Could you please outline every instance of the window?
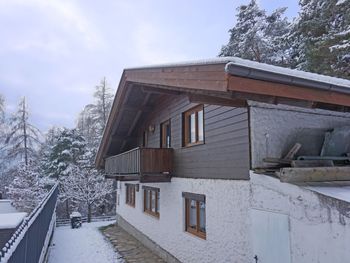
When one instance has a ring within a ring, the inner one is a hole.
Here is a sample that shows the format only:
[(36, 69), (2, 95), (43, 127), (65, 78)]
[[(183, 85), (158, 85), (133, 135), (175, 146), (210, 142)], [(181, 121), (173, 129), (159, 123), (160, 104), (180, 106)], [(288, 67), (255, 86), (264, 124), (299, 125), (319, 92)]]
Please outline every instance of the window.
[(148, 136), (147, 131), (144, 131), (142, 135), (142, 147), (147, 147)]
[(131, 206), (135, 207), (135, 201), (136, 189), (134, 184), (125, 184), (126, 188), (126, 204), (130, 205)]
[(166, 122), (161, 123), (160, 128), (160, 147), (163, 148), (170, 148), (171, 146), (171, 131), (170, 120), (164, 121)]
[(190, 146), (204, 143), (204, 114), (203, 105), (200, 105), (195, 107), (184, 113), (183, 114), (183, 146)]
[(145, 186), (143, 186), (144, 196), (144, 212), (156, 217), (159, 218), (159, 207), (160, 189), (158, 188), (151, 187)]
[(185, 231), (186, 231), (201, 238), (206, 239), (206, 218), (205, 211), (206, 207), (205, 200), (205, 195), (196, 194), (184, 192), (183, 191), (182, 195), (185, 199)]

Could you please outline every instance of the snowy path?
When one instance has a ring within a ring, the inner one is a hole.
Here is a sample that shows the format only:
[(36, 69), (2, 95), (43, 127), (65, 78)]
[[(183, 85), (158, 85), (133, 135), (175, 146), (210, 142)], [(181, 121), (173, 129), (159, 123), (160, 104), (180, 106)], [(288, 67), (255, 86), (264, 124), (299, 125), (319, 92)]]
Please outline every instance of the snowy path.
[(49, 263), (117, 263), (119, 256), (114, 250), (112, 245), (107, 241), (98, 229), (99, 227), (108, 225), (115, 222), (109, 221), (105, 222), (84, 223), (80, 229), (72, 229), (68, 226), (64, 226), (56, 228), (49, 256)]

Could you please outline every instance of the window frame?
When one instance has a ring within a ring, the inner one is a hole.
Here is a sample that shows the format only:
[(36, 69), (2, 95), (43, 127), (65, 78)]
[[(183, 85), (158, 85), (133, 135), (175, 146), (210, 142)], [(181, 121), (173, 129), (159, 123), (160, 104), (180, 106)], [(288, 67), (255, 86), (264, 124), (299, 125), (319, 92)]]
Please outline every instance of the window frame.
[[(160, 211), (159, 213), (160, 207), (160, 189), (158, 188), (148, 186), (144, 186), (142, 187), (143, 191), (143, 200), (144, 198), (143, 205), (143, 212), (152, 216), (159, 219), (160, 215)], [(153, 192), (155, 195), (155, 212), (153, 211), (152, 206), (152, 198)], [(148, 202), (149, 208), (147, 208), (146, 200), (147, 202), (146, 195), (149, 194), (149, 204)]]
[[(200, 203), (202, 202), (206, 205), (205, 196), (206, 195), (184, 192), (183, 191), (182, 196), (184, 198), (185, 204), (185, 231), (189, 233), (198, 237), (206, 240), (206, 231), (204, 232), (200, 230)], [(191, 201), (195, 201), (196, 203), (196, 227), (195, 229), (191, 227), (190, 226), (190, 205)], [(206, 207), (205, 205), (205, 218), (206, 216)]]
[[(183, 111), (182, 121), (183, 143), (183, 147), (189, 147), (197, 145), (201, 145), (205, 143), (205, 136), (204, 109), (204, 105), (200, 104), (184, 112)], [(190, 130), (190, 125), (189, 121), (190, 117), (194, 112), (195, 114), (195, 142), (191, 142), (191, 137), (190, 139), (191, 134), (189, 128)], [(203, 140), (199, 140), (199, 129), (198, 112), (199, 112), (202, 111), (203, 113), (203, 121), (202, 119), (203, 127), (203, 132), (202, 130), (203, 136)]]
[(144, 148), (146, 148), (148, 143), (148, 133), (146, 129), (142, 132), (142, 142), (141, 146)]
[(136, 198), (136, 185), (134, 184), (125, 184), (126, 191), (125, 203), (130, 206), (135, 208)]
[[(170, 119), (168, 119), (160, 124), (160, 148), (171, 148), (171, 123)], [(167, 145), (166, 134), (166, 128), (167, 124), (169, 127), (169, 133), (170, 131), (169, 138), (169, 145)]]

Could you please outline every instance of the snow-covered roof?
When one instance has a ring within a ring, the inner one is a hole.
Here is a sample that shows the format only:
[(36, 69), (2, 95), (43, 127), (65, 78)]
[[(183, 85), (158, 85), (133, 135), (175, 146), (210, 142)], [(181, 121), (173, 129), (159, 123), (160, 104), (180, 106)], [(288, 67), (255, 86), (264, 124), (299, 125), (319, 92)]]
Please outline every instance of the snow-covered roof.
[(144, 69), (157, 68), (176, 67), (188, 66), (197, 65), (202, 65), (221, 64), (228, 63), (232, 61), (235, 57), (216, 57), (216, 58), (187, 61), (183, 61), (172, 63), (156, 64), (138, 67), (132, 67), (124, 69), (126, 70), (133, 70)]
[[(257, 79), (262, 79), (298, 85), (314, 87), (316, 83), (308, 83), (301, 80), (316, 82), (324, 84), (321, 88), (326, 89), (339, 90), (336, 88), (347, 88), (350, 94), (350, 80), (327, 76), (319, 74), (307, 72), (295, 69), (284, 68), (279, 66), (269, 65), (267, 64), (235, 57), (219, 57), (217, 58), (201, 60), (188, 61), (173, 63), (149, 65), (150, 66), (128, 68), (125, 70), (134, 70), (156, 68), (176, 67), (197, 65), (220, 64), (226, 63), (226, 71), (231, 74), (236, 74), (240, 76), (245, 76)], [(236, 70), (239, 68), (244, 68), (249, 70), (247, 71)], [(254, 74), (252, 76), (252, 70), (255, 70)], [(267, 77), (266, 73), (271, 73)]]
[(1, 199), (0, 202), (0, 214), (7, 213), (13, 213), (17, 212), (16, 208), (12, 205), (12, 201), (7, 199)]
[(350, 90), (350, 80), (327, 76), (319, 74), (307, 72), (295, 69), (291, 69), (257, 62), (233, 57), (226, 67), (228, 71), (231, 64), (232, 65), (239, 66), (243, 67), (277, 74), (302, 79), (325, 83), (332, 85), (337, 85), (349, 88)]
[(337, 187), (337, 186), (314, 186), (310, 187), (306, 187), (311, 190), (322, 194), (328, 196), (341, 200), (348, 202), (350, 202), (350, 186)]
[(77, 217), (82, 217), (82, 215), (78, 212), (73, 212), (70, 214), (70, 218)]
[(12, 229), (17, 227), (23, 220), (27, 215), (27, 213), (21, 212), (17, 213), (6, 213), (0, 214), (0, 229)]

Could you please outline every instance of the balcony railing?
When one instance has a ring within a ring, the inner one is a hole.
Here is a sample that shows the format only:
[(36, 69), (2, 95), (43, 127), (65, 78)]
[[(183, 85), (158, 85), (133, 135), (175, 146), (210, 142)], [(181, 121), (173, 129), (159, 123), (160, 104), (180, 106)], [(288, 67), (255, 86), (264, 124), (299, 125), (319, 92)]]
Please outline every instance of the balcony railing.
[(136, 148), (129, 151), (113, 156), (107, 158), (105, 164), (105, 171), (108, 177), (112, 177), (117, 179), (126, 181), (129, 180), (138, 180), (146, 182), (155, 181), (170, 181), (170, 176), (173, 170), (173, 149), (169, 148)]

